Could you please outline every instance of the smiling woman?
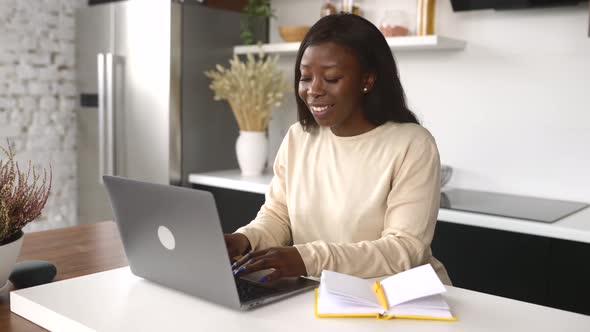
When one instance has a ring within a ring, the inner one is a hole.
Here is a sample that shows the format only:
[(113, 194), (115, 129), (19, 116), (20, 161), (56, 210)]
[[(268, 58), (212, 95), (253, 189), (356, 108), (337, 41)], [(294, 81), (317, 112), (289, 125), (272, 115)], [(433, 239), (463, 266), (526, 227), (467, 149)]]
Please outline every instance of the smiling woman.
[(307, 129), (318, 125), (317, 119), (309, 111), (309, 106), (315, 103), (321, 104), (320, 99), (326, 99), (335, 93), (340, 95), (347, 94), (347, 109), (346, 114), (359, 116), (362, 111), (362, 121), (378, 126), (388, 121), (419, 123), (407, 106), (404, 93), (392, 53), (383, 35), (373, 24), (359, 16), (343, 14), (326, 17), (315, 24), (302, 42), (297, 57), (295, 68), (295, 88), (300, 98), (297, 98), (298, 114), (302, 126)]
[(354, 53), (345, 47), (333, 42), (328, 42), (322, 44), (311, 46), (306, 49), (302, 56), (300, 67), (301, 76), (299, 80), (298, 89), (299, 101), (308, 106), (302, 110), (309, 116), (310, 112), (317, 124), (331, 128), (335, 135), (342, 136), (354, 136), (373, 129), (377, 126), (371, 122), (362, 114), (364, 94), (369, 92), (375, 81), (375, 73), (371, 72), (365, 73), (361, 69)]
[(380, 31), (368, 21), (356, 15), (339, 14), (323, 17), (310, 30), (301, 44), (295, 67), (295, 89), (299, 122), (291, 126), (280, 147), (274, 165), (274, 175), (264, 204), (254, 220), (234, 233), (224, 235), (230, 256), (246, 255), (234, 264), (234, 274), (239, 275), (270, 268), (275, 270), (261, 281), (298, 275), (319, 276), (324, 269), (364, 277), (376, 277), (395, 274), (429, 262), (444, 283), (451, 284), (444, 266), (432, 256), (431, 245), (438, 213), (440, 194), (440, 162), (435, 140), (419, 123), (407, 106), (392, 53)]

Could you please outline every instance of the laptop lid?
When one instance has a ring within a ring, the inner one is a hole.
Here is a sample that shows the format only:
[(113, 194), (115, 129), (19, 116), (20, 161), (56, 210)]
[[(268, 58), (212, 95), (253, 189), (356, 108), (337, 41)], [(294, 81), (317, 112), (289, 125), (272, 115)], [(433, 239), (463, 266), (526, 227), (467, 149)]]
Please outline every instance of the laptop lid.
[(119, 177), (103, 176), (104, 180), (127, 257), (131, 271), (136, 275), (163, 285), (227, 307), (239, 309), (240, 303), (214, 199), (211, 193), (200, 190), (141, 182)]

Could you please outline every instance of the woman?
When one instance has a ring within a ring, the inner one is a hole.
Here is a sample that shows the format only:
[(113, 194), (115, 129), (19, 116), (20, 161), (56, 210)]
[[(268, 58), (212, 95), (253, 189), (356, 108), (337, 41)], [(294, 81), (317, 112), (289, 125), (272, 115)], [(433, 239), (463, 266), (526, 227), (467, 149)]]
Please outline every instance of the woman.
[(368, 21), (356, 15), (339, 14), (323, 17), (310, 30), (301, 44), (295, 65), (295, 86), (299, 122), (291, 126), (280, 147), (274, 165), (274, 175), (264, 204), (254, 220), (234, 233), (224, 235), (231, 257), (247, 254), (233, 265), (234, 273), (240, 275), (270, 268), (276, 269), (261, 282), (289, 276), (318, 276), (326, 269), (367, 278), (394, 274), (430, 262), (444, 283), (451, 284), (443, 265), (433, 257), (430, 249), (439, 207), (440, 183), (440, 161), (435, 141), (428, 131), (422, 127), (407, 106), (392, 53), (380, 31)]

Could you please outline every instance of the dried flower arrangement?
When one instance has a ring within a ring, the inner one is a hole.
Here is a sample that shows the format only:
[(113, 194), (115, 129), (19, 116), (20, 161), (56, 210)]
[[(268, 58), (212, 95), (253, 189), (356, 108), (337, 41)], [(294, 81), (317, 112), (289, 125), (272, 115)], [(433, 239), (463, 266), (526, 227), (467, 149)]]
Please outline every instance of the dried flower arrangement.
[(283, 72), (277, 68), (278, 56), (270, 57), (261, 50), (256, 58), (253, 54), (248, 54), (246, 63), (240, 61), (236, 54), (230, 62), (230, 67), (226, 69), (220, 65), (216, 65), (216, 70), (206, 71), (205, 75), (212, 79), (210, 87), (214, 92), (214, 100), (227, 100), (238, 123), (240, 130), (245, 131), (266, 131), (273, 106), (280, 106), (284, 93), (288, 88), (283, 78)]
[(49, 180), (47, 183), (47, 173), (45, 169), (43, 171), (43, 178), (41, 182), (41, 177), (31, 166), (30, 160), (27, 173), (21, 172), (17, 163), (14, 159), (16, 154), (9, 143), (7, 148), (0, 146), (1, 151), (9, 158), (6, 162), (0, 160), (0, 245), (11, 242), (14, 238), (25, 225), (34, 220), (41, 215), (41, 212), (47, 201), (51, 189), (52, 175), (52, 170), (50, 165)]

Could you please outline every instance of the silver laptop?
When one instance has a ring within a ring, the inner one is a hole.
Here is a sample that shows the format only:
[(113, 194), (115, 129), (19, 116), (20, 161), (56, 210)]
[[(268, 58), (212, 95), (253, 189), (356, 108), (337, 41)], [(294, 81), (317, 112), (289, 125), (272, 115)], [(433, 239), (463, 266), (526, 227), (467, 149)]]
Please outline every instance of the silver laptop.
[(304, 278), (285, 278), (265, 283), (256, 282), (265, 272), (239, 278), (234, 277), (214, 199), (210, 192), (193, 189), (142, 182), (119, 177), (103, 176), (131, 271), (136, 275), (157, 283), (230, 308), (245, 310), (274, 301), (317, 287), (318, 282)]

